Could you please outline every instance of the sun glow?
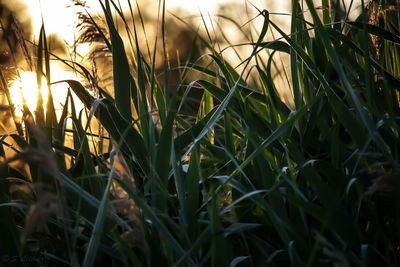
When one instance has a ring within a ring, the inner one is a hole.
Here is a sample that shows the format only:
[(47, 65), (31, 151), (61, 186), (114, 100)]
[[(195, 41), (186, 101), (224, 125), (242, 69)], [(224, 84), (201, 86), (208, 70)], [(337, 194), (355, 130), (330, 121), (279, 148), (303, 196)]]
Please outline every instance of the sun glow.
[(12, 86), (10, 88), (10, 94), (15, 108), (15, 112), (17, 117), (21, 118), (23, 113), (23, 104), (25, 103), (30, 111), (33, 112), (36, 108), (39, 96), (39, 90), (43, 100), (45, 102), (48, 96), (48, 90), (42, 87), (47, 87), (46, 83), (46, 79), (43, 77), (41, 80), (42, 85), (40, 88), (38, 87), (36, 74), (33, 72), (22, 72), (18, 78), (12, 82)]
[[(43, 108), (46, 113), (46, 106), (48, 95), (48, 89), (45, 77), (41, 77), (41, 85), (39, 88), (37, 81), (37, 77), (35, 72), (26, 71), (20, 73), (19, 77), (12, 82), (10, 88), (10, 94), (15, 110), (15, 114), (18, 118), (22, 118), (23, 112), (23, 106), (25, 103), (32, 114), (36, 111), (40, 93), (43, 100)], [(51, 85), (51, 91), (56, 112), (57, 117), (59, 117), (62, 111), (68, 92), (68, 86), (64, 83), (60, 83)], [(73, 73), (62, 70), (60, 70), (53, 74), (54, 82), (73, 78)], [(73, 93), (72, 95), (77, 112), (85, 107), (83, 104)]]

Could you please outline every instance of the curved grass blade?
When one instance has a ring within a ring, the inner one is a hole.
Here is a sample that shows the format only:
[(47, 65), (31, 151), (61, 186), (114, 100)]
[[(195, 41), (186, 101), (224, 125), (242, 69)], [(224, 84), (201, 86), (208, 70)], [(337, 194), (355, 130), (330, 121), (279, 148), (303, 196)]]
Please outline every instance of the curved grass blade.
[(114, 93), (115, 96), (116, 106), (123, 118), (124, 118), (130, 122), (132, 113), (131, 108), (131, 98), (130, 94), (131, 90), (131, 80), (129, 64), (127, 59), (125, 50), (123, 42), (115, 27), (112, 17), (109, 5), (109, 1), (107, 0), (106, 3), (106, 9), (100, 0), (106, 19), (108, 26), (110, 32), (113, 64)]
[[(122, 145), (120, 149), (127, 158), (127, 162), (131, 162), (132, 160), (138, 163), (139, 172), (147, 173), (149, 167), (147, 150), (142, 137), (133, 126), (129, 122), (125, 120), (111, 102), (106, 99), (102, 99), (98, 105), (94, 115), (98, 118), (102, 125), (112, 137), (112, 138)], [(72, 80), (59, 81), (69, 83), (69, 85), (82, 102), (85, 104), (86, 108), (91, 109), (95, 103), (95, 99), (91, 96), (79, 82)], [(122, 141), (122, 135), (128, 128), (129, 129)]]
[(87, 266), (89, 267), (93, 266), (95, 260), (97, 255), (97, 251), (100, 245), (101, 238), (103, 234), (103, 229), (105, 221), (108, 211), (108, 201), (110, 192), (110, 188), (113, 177), (113, 174), (115, 170), (115, 166), (114, 157), (111, 157), (112, 161), (112, 164), (108, 178), (107, 184), (104, 191), (102, 199), (98, 208), (98, 212), (96, 218), (96, 219), (92, 233), (89, 243), (88, 248), (84, 257), (83, 266)]
[(324, 28), (317, 14), (313, 4), (312, 0), (306, 0), (307, 5), (310, 11), (314, 21), (316, 25), (316, 31), (319, 32), (329, 55), (332, 59), (341, 81), (349, 94), (360, 116), (363, 123), (368, 130), (369, 133), (375, 142), (387, 159), (391, 161), (397, 172), (400, 172), (400, 167), (398, 163), (394, 159), (389, 147), (385, 142), (381, 135), (377, 130), (372, 120), (365, 110), (349, 81), (347, 78), (343, 68), (343, 66), (338, 55), (332, 46), (329, 37)]
[[(128, 186), (123, 182), (121, 180), (117, 179), (118, 184), (122, 187), (135, 202), (142, 211), (144, 216), (148, 218), (156, 228), (162, 235), (164, 240), (165, 239), (171, 244), (177, 255), (184, 255), (186, 254), (184, 249), (174, 237), (162, 221), (158, 217), (154, 212), (150, 206), (145, 202), (145, 200), (136, 193)], [(190, 266), (195, 266), (194, 261), (190, 258), (186, 259), (186, 264), (190, 264)]]

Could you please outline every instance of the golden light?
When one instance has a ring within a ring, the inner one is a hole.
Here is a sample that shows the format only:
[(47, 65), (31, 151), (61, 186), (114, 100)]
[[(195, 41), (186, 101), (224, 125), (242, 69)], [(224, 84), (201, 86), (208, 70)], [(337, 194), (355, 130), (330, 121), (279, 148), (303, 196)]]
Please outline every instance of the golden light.
[(22, 72), (18, 78), (12, 82), (10, 89), (10, 94), (15, 108), (15, 112), (17, 117), (22, 118), (23, 111), (22, 113), (24, 101), (29, 109), (32, 113), (36, 108), (37, 103), (39, 95), (39, 89), (42, 96), (43, 101), (45, 102), (48, 96), (48, 92), (47, 88), (43, 91), (43, 87), (47, 87), (46, 82), (46, 80), (43, 76), (42, 81), (42, 85), (40, 88), (38, 87), (36, 73), (32, 72)]
[[(46, 113), (46, 106), (48, 95), (48, 90), (46, 78), (42, 76), (41, 83), (41, 88), (38, 87), (36, 72), (24, 71), (26, 72), (21, 72), (18, 78), (11, 82), (10, 91), (10, 95), (15, 108), (15, 115), (20, 119), (23, 114), (23, 105), (25, 102), (32, 115), (36, 109), (40, 91), (43, 101), (43, 108)], [(68, 93), (68, 88), (65, 83), (51, 84), (51, 91), (56, 112), (58, 118), (61, 114)], [(52, 76), (52, 82), (76, 78), (72, 73), (64, 70), (57, 70)], [(73, 93), (72, 95), (77, 112), (78, 112), (84, 108), (83, 104)]]
[(53, 33), (60, 34), (60, 37), (68, 43), (73, 44), (76, 32), (75, 26), (77, 21), (78, 17), (76, 13), (79, 9), (72, 4), (72, 1), (68, 0), (43, 0), (39, 1), (25, 0), (24, 1), (28, 8), (28, 11), (31, 16), (32, 23), (34, 34), (38, 34), (43, 22), (46, 28), (47, 34)]

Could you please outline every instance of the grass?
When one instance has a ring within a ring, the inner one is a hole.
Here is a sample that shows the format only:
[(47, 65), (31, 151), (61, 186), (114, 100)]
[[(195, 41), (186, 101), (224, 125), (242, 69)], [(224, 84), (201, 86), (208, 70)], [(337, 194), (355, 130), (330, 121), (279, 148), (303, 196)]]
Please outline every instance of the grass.
[[(331, 1), (322, 1), (322, 13), (317, 9), (311, 0), (293, 1), (290, 32), (286, 34), (270, 17), (268, 11), (256, 10), (263, 25), (256, 25), (258, 36), (244, 45), (253, 48), (237, 68), (215, 47), (210, 32), (218, 30), (205, 27), (207, 38), (195, 30), (196, 40), (209, 50), (200, 60), (181, 62), (176, 66), (168, 65), (165, 1), (159, 3), (158, 24), (165, 62), (161, 74), (156, 71), (157, 52), (151, 53), (148, 45), (142, 49), (136, 28), (145, 24), (142, 17), (133, 16), (135, 9), (128, 0), (130, 15), (123, 13), (117, 1), (100, 1), (107, 29), (93, 19), (88, 19), (112, 55), (113, 92), (108, 93), (97, 84), (96, 75), (78, 62), (58, 59), (82, 74), (96, 90), (96, 98), (90, 94), (87, 86), (80, 81), (64, 80), (70, 90), (61, 115), (57, 117), (51, 93), (43, 101), (47, 106), (45, 114), (40, 104), (34, 114), (25, 107), (22, 123), (15, 121), (18, 132), (0, 137), (0, 228), (0, 248), (3, 263), (32, 266), (61, 264), (75, 266), (166, 266), (398, 266), (400, 245), (399, 164), (399, 102), (400, 68), (399, 7), (389, 1), (361, 2), (361, 13), (355, 21), (348, 21), (351, 6), (341, 12), (332, 12)], [(38, 77), (44, 76), (50, 86), (50, 59), (57, 57), (49, 52), (44, 26), (37, 44), (36, 72)], [(280, 64), (280, 53), (288, 56), (289, 73), (277, 73), (291, 85), (293, 105), (282, 100), (273, 69)], [(200, 90), (202, 97), (194, 107), (184, 108), (191, 90)], [(180, 85), (170, 89), (168, 74), (178, 67), (181, 71)], [(381, 5), (381, 25), (370, 20), (375, 5)], [(86, 110), (77, 113), (72, 92), (84, 103)], [(273, 29), (281, 38), (268, 42), (266, 37)], [(197, 73), (199, 79), (187, 81), (190, 73)], [(7, 82), (2, 82), (2, 89), (7, 91)], [(72, 121), (72, 128), (66, 127), (68, 119)], [(15, 149), (13, 156), (5, 152)], [(123, 22), (117, 28), (116, 19)], [(233, 44), (226, 49), (237, 49)]]

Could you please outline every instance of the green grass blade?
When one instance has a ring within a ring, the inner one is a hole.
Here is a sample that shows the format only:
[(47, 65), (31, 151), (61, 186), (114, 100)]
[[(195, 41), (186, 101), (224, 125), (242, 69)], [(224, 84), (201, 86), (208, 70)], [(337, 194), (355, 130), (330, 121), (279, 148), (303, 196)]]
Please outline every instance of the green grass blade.
[(93, 266), (94, 262), (96, 258), (98, 249), (100, 245), (102, 234), (103, 236), (103, 231), (105, 220), (107, 216), (108, 208), (108, 201), (110, 192), (109, 192), (112, 180), (113, 180), (113, 175), (115, 168), (115, 163), (113, 162), (107, 181), (107, 184), (103, 194), (102, 200), (101, 200), (96, 219), (90, 240), (83, 262), (83, 266), (87, 266), (89, 267)]
[(108, 27), (110, 31), (113, 65), (114, 91), (116, 106), (123, 118), (129, 121), (131, 120), (131, 99), (130, 95), (131, 89), (131, 80), (129, 64), (127, 59), (123, 41), (117, 31), (114, 24), (109, 6), (109, 0), (106, 1), (106, 7), (103, 6), (102, 2), (101, 2), (104, 13), (107, 21)]
[[(150, 206), (143, 200), (143, 198), (136, 193), (124, 183), (120, 180), (116, 180), (119, 184), (128, 194), (142, 210), (144, 216), (148, 218), (154, 224), (158, 231), (162, 234), (163, 238), (167, 240), (172, 246), (175, 251), (178, 255), (184, 255), (185, 251), (183, 248), (170, 232), (163, 222), (158, 217), (154, 212)], [(185, 261), (192, 266), (195, 265), (192, 259), (190, 258)]]

